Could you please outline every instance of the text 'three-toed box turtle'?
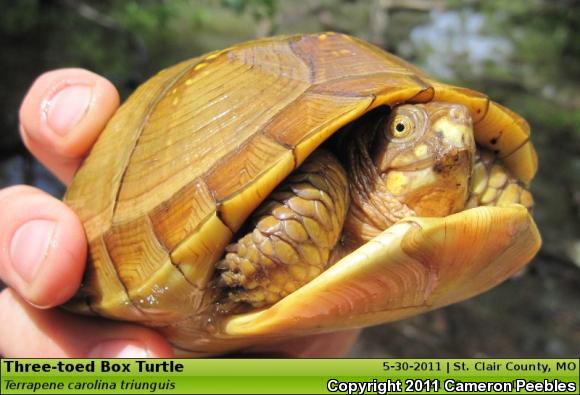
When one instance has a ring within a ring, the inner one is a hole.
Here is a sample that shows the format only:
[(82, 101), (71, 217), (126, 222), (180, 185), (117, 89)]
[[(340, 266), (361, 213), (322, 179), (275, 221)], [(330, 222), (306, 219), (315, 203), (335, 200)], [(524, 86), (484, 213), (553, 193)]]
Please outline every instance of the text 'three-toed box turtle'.
[(397, 320), (469, 298), (493, 287), (520, 270), (537, 252), (542, 241), (530, 213), (534, 201), (526, 188), (536, 172), (537, 161), (526, 120), (479, 93), (435, 81), (410, 64), (359, 39), (336, 33), (276, 37), (245, 43), (172, 66), (145, 82), (114, 115), (66, 192), (65, 200), (83, 220), (90, 245), (90, 257), (83, 285), (68, 309), (157, 327), (172, 343), (179, 354), (216, 354), (291, 337)]

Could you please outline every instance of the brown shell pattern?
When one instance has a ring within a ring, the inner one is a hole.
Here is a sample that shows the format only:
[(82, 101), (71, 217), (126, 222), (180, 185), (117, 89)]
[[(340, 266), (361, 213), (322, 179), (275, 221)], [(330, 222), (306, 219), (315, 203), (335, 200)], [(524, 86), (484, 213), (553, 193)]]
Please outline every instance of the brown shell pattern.
[(66, 193), (65, 200), (79, 215), (84, 224), (90, 245), (90, 263), (82, 289), (69, 307), (73, 309), (120, 319), (142, 321), (160, 325), (189, 317), (204, 304), (205, 287), (225, 247), (246, 219), (275, 187), (337, 129), (377, 106), (434, 100), (457, 101), (468, 106), (474, 118), (478, 143), (496, 151), (513, 173), (526, 182), (534, 176), (536, 166), (534, 149), (529, 142), (529, 128), (523, 119), (476, 92), (436, 82), (408, 63), (365, 42), (342, 34), (327, 34), (279, 37), (247, 43), (184, 62), (162, 71), (140, 87), (117, 112), (99, 139)]

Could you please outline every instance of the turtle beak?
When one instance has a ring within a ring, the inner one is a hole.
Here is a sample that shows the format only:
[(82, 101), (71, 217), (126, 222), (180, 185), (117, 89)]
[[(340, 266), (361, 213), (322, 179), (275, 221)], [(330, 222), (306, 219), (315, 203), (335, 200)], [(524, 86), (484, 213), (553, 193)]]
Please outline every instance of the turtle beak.
[(425, 212), (420, 209), (416, 211), (417, 215), (432, 216), (443, 216), (463, 210), (469, 195), (469, 185), (475, 163), (476, 149), (471, 117), (466, 107), (461, 105), (456, 105), (451, 107), (446, 115), (438, 119), (433, 125), (436, 136), (440, 139), (433, 163), (433, 170), (437, 185), (434, 189), (443, 192), (435, 193), (437, 201), (433, 206), (446, 207), (440, 202), (448, 202), (448, 212)]
[(452, 165), (465, 158), (472, 169), (475, 158), (476, 148), (471, 117), (466, 107), (461, 105), (453, 105), (445, 116), (441, 117), (431, 126), (437, 131), (436, 134), (441, 141), (437, 146), (442, 147), (437, 153), (435, 162), (435, 166), (443, 167)]

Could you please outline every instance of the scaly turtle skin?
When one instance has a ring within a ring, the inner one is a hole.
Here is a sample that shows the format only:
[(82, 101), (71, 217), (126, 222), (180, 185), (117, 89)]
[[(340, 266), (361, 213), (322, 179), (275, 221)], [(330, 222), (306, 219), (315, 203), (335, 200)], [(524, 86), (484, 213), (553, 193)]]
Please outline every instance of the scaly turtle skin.
[[(341, 161), (325, 150), (317, 150), (288, 178), (281, 183), (252, 216), (256, 224), (253, 229), (226, 249), (228, 253), (216, 267), (227, 270), (221, 274), (221, 284), (229, 294), (226, 302), (244, 302), (256, 307), (271, 305), (313, 279), (338, 258), (348, 254), (404, 217), (413, 216), (444, 216), (462, 210), (466, 205), (472, 168), (476, 151), (470, 116), (465, 106), (447, 103), (431, 102), (426, 104), (396, 106), (391, 110), (375, 111), (350, 124), (348, 130), (343, 130), (343, 142), (351, 143), (346, 147), (338, 147), (337, 152), (347, 151)], [(342, 161), (349, 170), (343, 169)]]
[[(466, 299), (499, 284), (529, 262), (539, 248), (540, 237), (529, 211), (531, 197), (525, 188), (536, 172), (537, 162), (525, 120), (479, 93), (437, 82), (406, 62), (358, 39), (337, 33), (271, 38), (247, 43), (181, 63), (161, 72), (142, 85), (115, 114), (68, 189), (64, 199), (83, 220), (90, 246), (90, 258), (82, 288), (67, 308), (80, 312), (139, 322), (159, 328), (182, 354), (213, 354), (284, 338), (391, 321)], [(274, 249), (272, 269), (258, 252), (271, 259), (272, 255), (257, 248), (265, 242), (279, 242), (293, 235), (292, 241)], [(319, 266), (306, 258), (317, 255)], [(286, 278), (292, 286), (279, 287)], [(421, 133), (407, 133), (408, 127)], [(293, 256), (301, 248), (307, 252)]]

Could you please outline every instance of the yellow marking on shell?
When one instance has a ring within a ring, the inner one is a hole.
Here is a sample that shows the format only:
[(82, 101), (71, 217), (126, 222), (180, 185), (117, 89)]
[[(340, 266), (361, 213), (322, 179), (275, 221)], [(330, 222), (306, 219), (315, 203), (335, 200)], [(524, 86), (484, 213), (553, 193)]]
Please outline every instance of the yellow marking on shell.
[(294, 168), (294, 159), (291, 152), (287, 152), (269, 169), (265, 173), (258, 181), (249, 185), (246, 189), (242, 190), (221, 202), (221, 206), (219, 209), (222, 218), (229, 228), (237, 231), (246, 219), (247, 207), (257, 207), (272, 191)]
[(326, 40), (328, 36), (326, 35), (328, 34), (323, 34), (319, 35), (319, 40), (322, 41)]
[(173, 88), (170, 93), (170, 95), (174, 95), (176, 94), (178, 89), (177, 88)]
[(212, 60), (216, 58), (221, 55), (225, 51), (220, 51), (213, 53), (205, 57), (205, 60)]
[(353, 53), (352, 51), (345, 49), (340, 49), (339, 52), (340, 54), (345, 55), (352, 55)]
[(179, 99), (177, 97), (172, 100), (172, 105), (175, 106), (179, 103)]
[(397, 171), (390, 171), (387, 176), (387, 187), (392, 194), (398, 195), (404, 192), (407, 188), (409, 183), (409, 179), (405, 173)]
[(339, 51), (335, 50), (334, 49), (331, 53), (332, 55), (337, 57), (341, 55), (340, 54)]
[(224, 249), (231, 239), (232, 235), (231, 231), (220, 221), (215, 212), (204, 224), (174, 249), (171, 253), (171, 259), (180, 269), (191, 283), (201, 288), (205, 287), (211, 276), (213, 274), (214, 264), (220, 257)]
[(415, 155), (417, 158), (418, 159), (423, 159), (427, 157), (428, 155), (428, 148), (426, 144), (419, 144), (414, 150)]
[(207, 63), (200, 63), (198, 64), (194, 67), (194, 71), (198, 71), (207, 66), (209, 64)]
[(185, 85), (188, 86), (192, 85), (194, 81), (192, 80), (194, 79), (189, 78), (191, 79), (188, 79), (185, 81)]

